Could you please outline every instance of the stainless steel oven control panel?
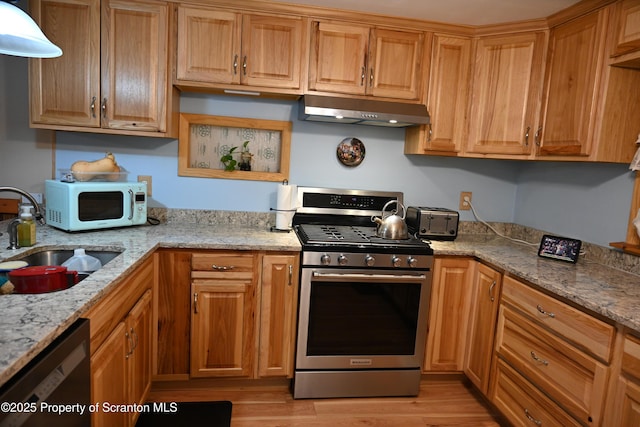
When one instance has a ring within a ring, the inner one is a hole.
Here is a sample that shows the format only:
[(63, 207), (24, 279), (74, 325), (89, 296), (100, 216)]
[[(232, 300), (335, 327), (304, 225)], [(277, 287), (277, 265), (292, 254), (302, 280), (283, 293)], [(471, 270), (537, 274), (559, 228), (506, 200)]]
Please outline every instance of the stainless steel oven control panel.
[(338, 267), (358, 267), (381, 268), (414, 269), (431, 269), (433, 264), (433, 256), (429, 255), (413, 255), (388, 253), (384, 254), (378, 253), (320, 252), (304, 252), (302, 256), (302, 266), (309, 266)]

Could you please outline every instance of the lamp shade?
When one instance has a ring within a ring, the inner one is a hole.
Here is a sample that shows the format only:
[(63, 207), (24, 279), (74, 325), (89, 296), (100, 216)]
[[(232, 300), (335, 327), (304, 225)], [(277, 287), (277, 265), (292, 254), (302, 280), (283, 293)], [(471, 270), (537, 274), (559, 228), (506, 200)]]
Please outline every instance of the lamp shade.
[(57, 57), (62, 55), (62, 50), (57, 46), (47, 39), (36, 23), (23, 11), (19, 8), (15, 6), (0, 0), (0, 53), (5, 54), (24, 57), (47, 58)]

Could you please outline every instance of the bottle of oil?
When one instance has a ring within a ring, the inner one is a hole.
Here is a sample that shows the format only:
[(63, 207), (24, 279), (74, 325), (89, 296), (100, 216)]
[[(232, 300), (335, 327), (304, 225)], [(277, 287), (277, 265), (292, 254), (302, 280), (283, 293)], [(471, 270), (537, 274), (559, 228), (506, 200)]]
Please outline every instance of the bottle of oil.
[(33, 246), (36, 242), (36, 228), (31, 211), (32, 205), (21, 205), (21, 211), (20, 215), (21, 223), (17, 225), (18, 237), (18, 245), (21, 247)]

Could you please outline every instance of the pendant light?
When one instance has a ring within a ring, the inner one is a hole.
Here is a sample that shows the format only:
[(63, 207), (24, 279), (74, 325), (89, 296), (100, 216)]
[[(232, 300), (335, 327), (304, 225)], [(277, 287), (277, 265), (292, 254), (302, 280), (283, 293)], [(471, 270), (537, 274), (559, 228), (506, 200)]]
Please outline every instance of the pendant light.
[(38, 26), (29, 15), (16, 6), (0, 0), (0, 54), (4, 54), (24, 57), (45, 58), (50, 58), (57, 57), (62, 55), (62, 50), (57, 46), (49, 41)]

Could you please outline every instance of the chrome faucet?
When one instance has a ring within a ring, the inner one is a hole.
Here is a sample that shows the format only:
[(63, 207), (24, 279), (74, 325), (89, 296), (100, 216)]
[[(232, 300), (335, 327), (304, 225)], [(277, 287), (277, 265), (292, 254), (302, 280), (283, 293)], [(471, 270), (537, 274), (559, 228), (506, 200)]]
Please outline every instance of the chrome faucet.
[[(36, 221), (43, 225), (46, 223), (44, 217), (41, 212), (40, 207), (38, 203), (32, 195), (25, 191), (15, 187), (0, 186), (0, 192), (12, 192), (20, 195), (25, 197), (33, 204), (35, 212), (34, 217)], [(10, 222), (7, 228), (7, 232), (9, 235), (9, 245), (6, 249), (15, 249), (19, 248), (17, 234), (17, 225), (19, 224), (20, 220), (17, 218)]]
[(41, 212), (39, 204), (31, 194), (25, 191), (15, 187), (4, 186), (0, 186), (0, 192), (12, 192), (20, 195), (25, 197), (31, 202), (34, 207), (35, 212), (34, 217), (36, 221), (43, 225), (46, 223), (45, 219)]

